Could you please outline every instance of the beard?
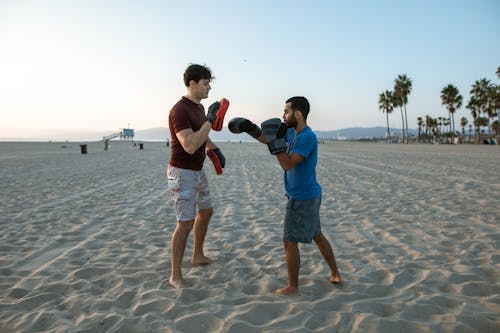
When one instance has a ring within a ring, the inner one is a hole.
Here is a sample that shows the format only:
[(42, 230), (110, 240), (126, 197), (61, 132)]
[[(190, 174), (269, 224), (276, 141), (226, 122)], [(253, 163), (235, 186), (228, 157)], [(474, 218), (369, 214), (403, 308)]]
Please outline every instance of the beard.
[(293, 121), (286, 121), (286, 124), (287, 128), (296, 128), (297, 124), (297, 121), (295, 120), (291, 120)]

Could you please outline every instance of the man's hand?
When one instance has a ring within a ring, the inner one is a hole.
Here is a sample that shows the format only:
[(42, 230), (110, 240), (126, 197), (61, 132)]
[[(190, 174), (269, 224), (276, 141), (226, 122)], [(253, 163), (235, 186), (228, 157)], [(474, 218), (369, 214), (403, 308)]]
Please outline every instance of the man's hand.
[(265, 137), (269, 150), (271, 154), (276, 155), (287, 150), (287, 146), (285, 137), (287, 132), (287, 128), (285, 123), (281, 122), (280, 118), (274, 118), (264, 121), (261, 125), (262, 131)]
[(210, 105), (208, 109), (207, 114), (206, 116), (208, 121), (212, 124), (215, 122), (217, 115), (217, 113), (220, 108), (220, 102), (217, 101)]

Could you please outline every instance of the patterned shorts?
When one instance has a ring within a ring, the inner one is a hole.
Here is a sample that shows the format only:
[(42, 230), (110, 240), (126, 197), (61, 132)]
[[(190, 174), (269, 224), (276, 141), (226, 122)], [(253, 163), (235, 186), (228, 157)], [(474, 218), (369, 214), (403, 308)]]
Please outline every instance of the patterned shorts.
[(287, 204), (286, 209), (283, 240), (299, 243), (311, 243), (313, 238), (321, 232), (320, 218), (319, 214), (321, 202), (321, 194), (319, 197), (309, 200), (297, 200), (289, 198)]
[(168, 165), (167, 174), (169, 191), (171, 199), (174, 203), (175, 207), (177, 221), (190, 221), (194, 220), (197, 214), (197, 210), (204, 210), (212, 207), (207, 179), (203, 170), (195, 170), (183, 169)]

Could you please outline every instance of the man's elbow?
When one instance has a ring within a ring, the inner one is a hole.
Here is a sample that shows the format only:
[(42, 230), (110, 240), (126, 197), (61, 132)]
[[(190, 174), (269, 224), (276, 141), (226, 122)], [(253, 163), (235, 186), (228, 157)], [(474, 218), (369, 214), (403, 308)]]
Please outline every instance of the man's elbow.
[(197, 149), (193, 147), (189, 147), (188, 149), (185, 149), (188, 154), (193, 155), (194, 155), (197, 150)]
[(196, 151), (195, 147), (189, 144), (185, 144), (187, 145), (183, 145), (183, 148), (185, 152), (191, 155), (193, 155)]
[(288, 170), (292, 169), (292, 165), (286, 162), (281, 162), (280, 165), (284, 171), (290, 171)]

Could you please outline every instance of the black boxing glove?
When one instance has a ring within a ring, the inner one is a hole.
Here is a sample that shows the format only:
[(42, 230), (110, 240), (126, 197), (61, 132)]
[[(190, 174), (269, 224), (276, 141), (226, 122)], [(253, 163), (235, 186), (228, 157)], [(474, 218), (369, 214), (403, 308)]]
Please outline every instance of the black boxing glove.
[(282, 122), (279, 118), (273, 118), (263, 122), (261, 125), (263, 133), (265, 137), (269, 150), (271, 154), (276, 155), (281, 152), (285, 152), (287, 149), (286, 139), (285, 138), (287, 130), (286, 124)]
[(209, 106), (206, 117), (207, 117), (207, 121), (208, 121), (212, 124), (214, 123), (216, 118), (217, 112), (219, 110), (220, 106), (220, 102), (215, 102)]
[(262, 131), (261, 128), (249, 120), (245, 118), (238, 117), (230, 120), (228, 127), (231, 132), (237, 134), (244, 132), (248, 133), (250, 135), (255, 138), (257, 138), (262, 135)]

